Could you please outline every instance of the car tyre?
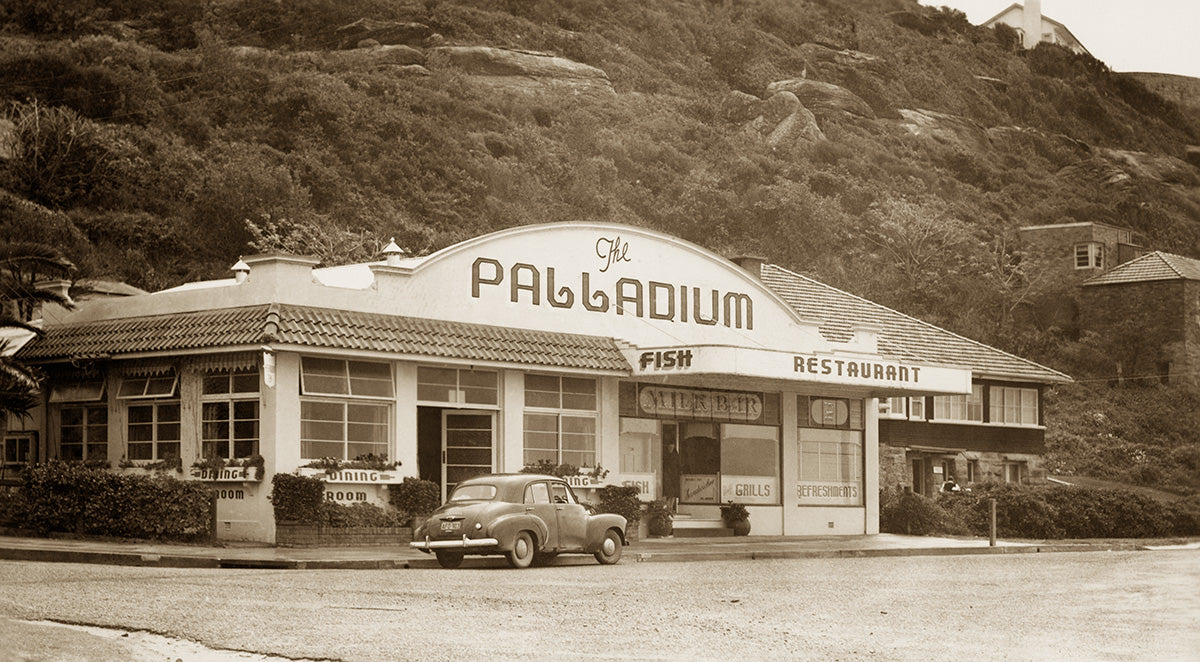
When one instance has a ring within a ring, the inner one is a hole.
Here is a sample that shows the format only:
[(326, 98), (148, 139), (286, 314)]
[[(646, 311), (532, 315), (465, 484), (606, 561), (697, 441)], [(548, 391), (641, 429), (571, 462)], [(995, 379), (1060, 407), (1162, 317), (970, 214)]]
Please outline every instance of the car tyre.
[(528, 568), (532, 564), (536, 551), (533, 536), (527, 531), (520, 531), (515, 537), (512, 548), (506, 555), (509, 562), (512, 567), (520, 569)]
[(620, 534), (614, 529), (610, 529), (606, 532), (605, 537), (599, 550), (594, 555), (599, 563), (605, 565), (610, 565), (618, 563), (622, 556), (623, 550), (623, 544)]
[(454, 569), (458, 568), (462, 565), (464, 558), (464, 553), (460, 551), (444, 550), (436, 550), (435, 554), (438, 562), (441, 567), (447, 569)]

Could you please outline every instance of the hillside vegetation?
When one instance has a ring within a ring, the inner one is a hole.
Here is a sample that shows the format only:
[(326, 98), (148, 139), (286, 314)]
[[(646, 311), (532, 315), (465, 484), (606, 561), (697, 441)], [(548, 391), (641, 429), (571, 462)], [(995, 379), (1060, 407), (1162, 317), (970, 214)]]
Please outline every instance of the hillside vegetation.
[[(921, 7), (912, 0), (784, 0), (639, 2), (635, 0), (427, 0), (417, 3), (376, 0), (61, 0), (13, 0), (0, 9), (0, 96), (11, 122), (0, 127), (0, 233), (60, 246), (87, 277), (122, 280), (150, 290), (225, 274), (239, 254), (279, 250), (316, 254), (328, 263), (371, 258), (389, 237), (418, 254), (504, 226), (555, 221), (611, 221), (657, 228), (726, 254), (750, 253), (974, 338), (1046, 363), (1086, 380), (1051, 400), (1084, 409), (1128, 405), (1088, 381), (1105, 341), (1023, 321), (1022, 305), (1063, 285), (1042, 278), (1016, 242), (1016, 227), (1035, 224), (1098, 220), (1132, 228), (1153, 248), (1200, 256), (1200, 171), (1188, 161), (1187, 145), (1200, 143), (1198, 117), (1099, 62), (1049, 45), (1021, 51), (1014, 30), (975, 28), (959, 12)], [(1122, 429), (1123, 441), (1159, 449), (1194, 448), (1198, 413), (1176, 410), (1154, 427)], [(1075, 451), (1109, 443), (1091, 428), (1050, 432), (1064, 469), (1092, 470)], [(1189, 472), (1172, 465), (1170, 483), (1200, 488), (1200, 466)]]

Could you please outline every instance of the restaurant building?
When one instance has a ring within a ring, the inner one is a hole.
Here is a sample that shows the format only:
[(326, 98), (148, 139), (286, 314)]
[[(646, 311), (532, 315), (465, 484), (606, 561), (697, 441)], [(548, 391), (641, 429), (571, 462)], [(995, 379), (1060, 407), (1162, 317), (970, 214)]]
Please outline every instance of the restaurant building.
[[(218, 536), (232, 540), (275, 541), (270, 475), (296, 472), (323, 476), (331, 501), (386, 503), (386, 488), (411, 474), (436, 481), (446, 493), (467, 476), (515, 471), (542, 461), (608, 470), (603, 479), (577, 479), (584, 500), (601, 483), (638, 485), (644, 498), (677, 502), (681, 525), (719, 525), (719, 505), (732, 500), (748, 505), (753, 535), (876, 534), (880, 475), (904, 482), (904, 469), (882, 467), (879, 404), (891, 398), (973, 397), (973, 361), (1020, 364), (1031, 384), (1065, 381), (1066, 377), (756, 259), (729, 261), (694, 244), (648, 229), (608, 224), (562, 223), (512, 228), (466, 241), (424, 257), (404, 257), (392, 243), (379, 263), (316, 268), (316, 259), (284, 255), (255, 256), (239, 261), (231, 279), (189, 284), (155, 293), (92, 301), (76, 310), (46, 309), (43, 336), (27, 344), (18, 355), (48, 372), (45, 402), (29, 425), (31, 457), (107, 461), (113, 470), (132, 471), (180, 457), (184, 478), (211, 481), (217, 496)], [(326, 471), (316, 466), (323, 457), (346, 461), (368, 455), (387, 458), (395, 469)], [(237, 462), (259, 455), (262, 464), (209, 471), (200, 462), (214, 456)]]

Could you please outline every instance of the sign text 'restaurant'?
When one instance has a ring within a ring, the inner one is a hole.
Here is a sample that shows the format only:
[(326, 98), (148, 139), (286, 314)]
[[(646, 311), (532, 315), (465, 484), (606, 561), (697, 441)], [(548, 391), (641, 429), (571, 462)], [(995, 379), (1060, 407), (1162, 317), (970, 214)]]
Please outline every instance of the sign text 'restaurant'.
[(904, 366), (870, 361), (852, 360), (796, 355), (794, 359), (794, 371), (798, 373), (854, 378), (867, 380), (915, 383), (920, 381), (920, 367), (912, 366)]

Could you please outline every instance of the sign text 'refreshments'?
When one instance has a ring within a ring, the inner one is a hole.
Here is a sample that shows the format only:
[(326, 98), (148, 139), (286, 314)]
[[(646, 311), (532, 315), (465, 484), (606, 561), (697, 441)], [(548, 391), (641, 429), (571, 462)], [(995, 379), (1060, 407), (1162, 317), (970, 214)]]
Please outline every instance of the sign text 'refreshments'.
[(472, 265), (471, 292), (473, 298), (480, 298), (484, 287), (499, 287), (508, 279), (509, 300), (514, 303), (525, 301), (534, 306), (541, 306), (544, 299), (552, 308), (571, 309), (579, 306), (590, 312), (606, 313), (613, 309), (618, 315), (631, 315), (641, 318), (713, 326), (723, 323), (726, 327), (753, 330), (753, 299), (749, 294), (712, 289), (625, 277), (616, 280), (610, 291), (592, 288), (593, 275), (586, 271), (581, 272), (578, 280), (566, 285), (558, 285), (555, 267), (540, 268), (528, 263), (515, 263), (506, 269), (500, 260), (479, 256)]

